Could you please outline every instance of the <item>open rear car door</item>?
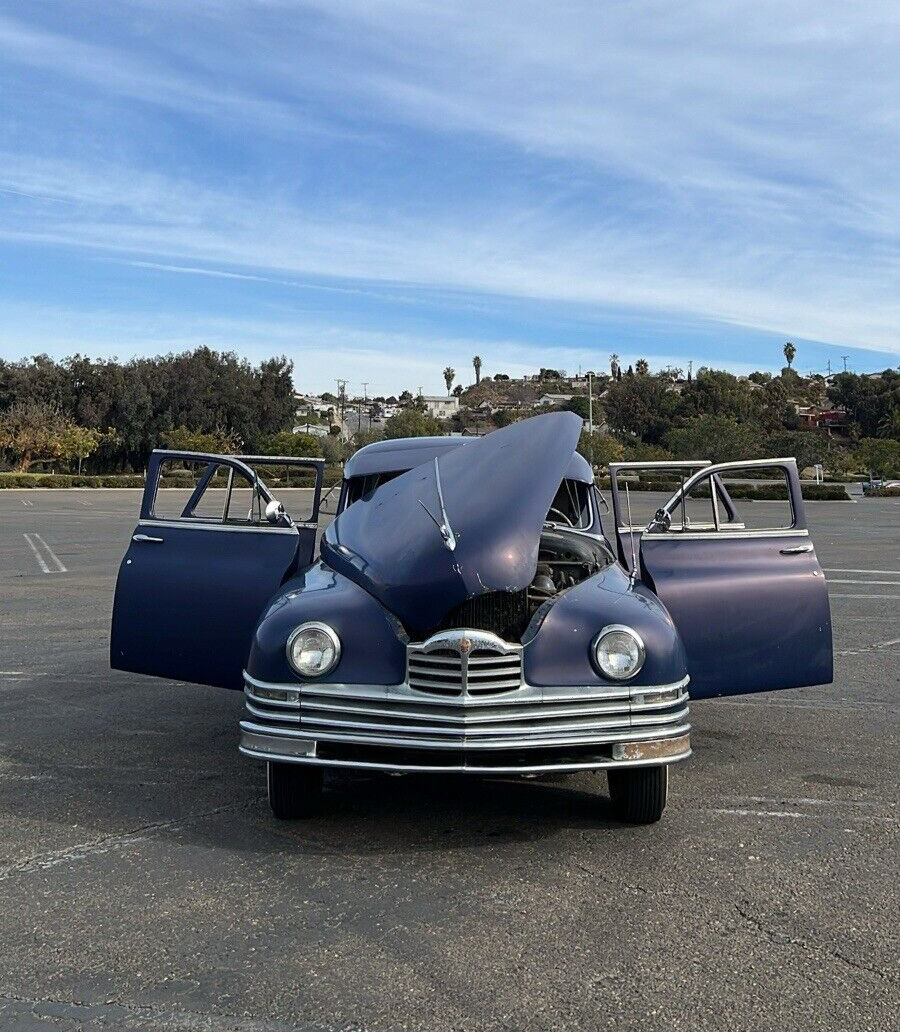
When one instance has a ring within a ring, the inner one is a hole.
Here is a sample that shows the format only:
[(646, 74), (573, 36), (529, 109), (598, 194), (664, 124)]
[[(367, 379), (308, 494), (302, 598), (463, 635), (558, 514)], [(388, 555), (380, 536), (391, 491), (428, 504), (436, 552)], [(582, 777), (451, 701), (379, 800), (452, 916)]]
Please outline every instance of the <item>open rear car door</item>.
[[(831, 622), (827, 586), (808, 532), (795, 459), (780, 458), (706, 465), (695, 471), (658, 511), (639, 538), (638, 575), (666, 605), (685, 644), (691, 678), (690, 693), (693, 699), (830, 683), (833, 675)], [(764, 483), (768, 500), (739, 502), (740, 515), (725, 490), (726, 476), (734, 494), (745, 488), (748, 495)]]
[[(253, 630), (266, 603), (289, 575), (313, 562), (324, 460), (286, 457), (231, 456), (156, 450), (150, 457), (139, 522), (118, 572), (109, 655), (112, 668), (240, 690)], [(259, 472), (287, 483), (279, 489), (279, 507)]]

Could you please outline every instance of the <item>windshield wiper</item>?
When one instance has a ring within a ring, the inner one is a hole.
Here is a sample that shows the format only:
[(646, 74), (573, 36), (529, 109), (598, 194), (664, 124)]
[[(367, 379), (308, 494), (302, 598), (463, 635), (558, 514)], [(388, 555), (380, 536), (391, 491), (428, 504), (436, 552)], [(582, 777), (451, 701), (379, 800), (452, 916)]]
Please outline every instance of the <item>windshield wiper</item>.
[(441, 516), (440, 522), (420, 498), (419, 503), (436, 526), (445, 546), (452, 551), (456, 549), (456, 539), (448, 518), (444, 504), (437, 456), (434, 460), (435, 483)]

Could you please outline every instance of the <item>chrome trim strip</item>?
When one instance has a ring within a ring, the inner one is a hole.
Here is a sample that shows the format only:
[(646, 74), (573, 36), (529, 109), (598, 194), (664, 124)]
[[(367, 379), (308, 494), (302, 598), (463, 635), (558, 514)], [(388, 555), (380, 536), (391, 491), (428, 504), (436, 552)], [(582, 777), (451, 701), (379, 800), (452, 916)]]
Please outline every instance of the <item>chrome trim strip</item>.
[(298, 526), (316, 527), (318, 524), (295, 524), (290, 527), (279, 527), (263, 523), (249, 525), (245, 526), (224, 524), (220, 522), (201, 522), (189, 519), (177, 520), (152, 519), (152, 520), (140, 520), (138, 526), (147, 528), (164, 527), (175, 529), (205, 530), (233, 532), (257, 532), (262, 531), (268, 534), (296, 534)]
[[(536, 704), (535, 708), (521, 713), (475, 714), (468, 716), (412, 712), (407, 710), (381, 708), (354, 705), (355, 700), (350, 700), (350, 705), (332, 705), (326, 702), (314, 701), (308, 703), (309, 709), (316, 712), (354, 714), (364, 716), (382, 716), (386, 718), (429, 720), (439, 722), (451, 728), (479, 727), (497, 723), (508, 723), (521, 720), (585, 717), (610, 715), (619, 713), (626, 714), (631, 712), (630, 705), (616, 703), (598, 708), (589, 704), (587, 708), (574, 708), (564, 709)], [(649, 704), (640, 708), (649, 710), (653, 707), (674, 706), (687, 700), (688, 696), (683, 694), (678, 698), (663, 703)], [(270, 717), (277, 717), (274, 713), (264, 714)], [(249, 700), (255, 698), (248, 695)]]
[[(512, 706), (522, 704), (552, 702), (600, 702), (619, 699), (630, 700), (633, 695), (660, 694), (678, 689), (687, 690), (690, 680), (686, 675), (681, 681), (659, 685), (613, 685), (535, 686), (524, 681), (520, 690), (501, 696), (482, 696), (466, 699), (451, 696), (439, 697), (416, 691), (403, 682), (394, 685), (300, 682), (283, 683), (262, 681), (244, 672), (245, 685), (257, 687), (270, 690), (299, 692), (303, 695), (332, 695), (340, 699), (399, 701), (471, 709), (488, 706)], [(260, 698), (259, 701), (267, 703), (271, 700)], [(291, 706), (300, 704), (284, 703)]]
[(558, 771), (557, 772), (626, 767), (653, 766), (679, 762), (691, 756), (690, 748), (673, 756), (643, 760), (586, 760), (581, 762), (538, 764), (523, 766), (482, 766), (466, 764), (444, 764), (426, 765), (381, 763), (369, 761), (339, 760), (310, 757), (304, 753), (291, 754), (293, 743), (286, 741), (278, 742), (278, 753), (271, 748), (272, 740), (270, 736), (261, 736), (249, 731), (242, 731), (239, 748), (240, 752), (255, 759), (302, 763), (327, 767), (419, 773), (459, 773), (509, 775)]
[(724, 538), (733, 539), (756, 538), (809, 537), (808, 528), (790, 528), (771, 530), (728, 531), (726, 524), (720, 531), (713, 530), (702, 533), (696, 533), (676, 531), (662, 531), (650, 532), (645, 529), (642, 533), (643, 539), (663, 539), (668, 541), (697, 540), (720, 541)]
[(487, 749), (515, 749), (578, 745), (597, 745), (636, 741), (655, 741), (690, 733), (690, 724), (683, 723), (662, 728), (654, 727), (652, 734), (645, 730), (623, 730), (599, 734), (592, 732), (577, 734), (559, 734), (538, 738), (534, 734), (521, 738), (510, 738), (500, 741), (473, 741), (468, 738), (463, 742), (440, 742), (408, 736), (395, 738), (384, 734), (376, 736), (354, 734), (350, 731), (338, 734), (319, 730), (299, 731), (256, 724), (250, 721), (240, 721), (240, 730), (271, 738), (279, 738), (330, 741), (346, 744), (357, 744), (435, 750), (460, 749), (470, 750)]

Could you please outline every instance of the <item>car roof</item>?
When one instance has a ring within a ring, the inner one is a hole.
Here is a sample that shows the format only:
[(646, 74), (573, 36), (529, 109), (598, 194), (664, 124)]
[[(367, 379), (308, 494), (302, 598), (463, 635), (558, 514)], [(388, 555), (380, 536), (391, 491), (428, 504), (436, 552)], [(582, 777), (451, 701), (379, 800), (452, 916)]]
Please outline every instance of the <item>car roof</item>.
[[(344, 479), (380, 473), (406, 471), (479, 438), (474, 436), (407, 438), (379, 441), (365, 446), (357, 451), (344, 465)], [(577, 452), (572, 455), (565, 478), (590, 484), (594, 479), (590, 464)]]

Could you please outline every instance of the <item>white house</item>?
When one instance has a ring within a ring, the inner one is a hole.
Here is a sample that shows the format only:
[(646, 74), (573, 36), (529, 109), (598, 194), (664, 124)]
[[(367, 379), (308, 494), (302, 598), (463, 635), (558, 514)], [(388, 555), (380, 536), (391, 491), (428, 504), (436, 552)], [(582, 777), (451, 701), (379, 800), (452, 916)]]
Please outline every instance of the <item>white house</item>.
[(572, 394), (554, 394), (548, 393), (543, 395), (534, 403), (533, 407), (538, 408), (553, 407), (562, 405), (570, 401), (576, 395)]
[(442, 419), (448, 418), (455, 414), (459, 411), (459, 398), (453, 395), (445, 396), (424, 396), (419, 396), (425, 407), (426, 412), (431, 416)]
[(315, 437), (325, 437), (329, 435), (330, 429), (329, 425), (305, 422), (293, 427), (293, 434), (303, 433)]

